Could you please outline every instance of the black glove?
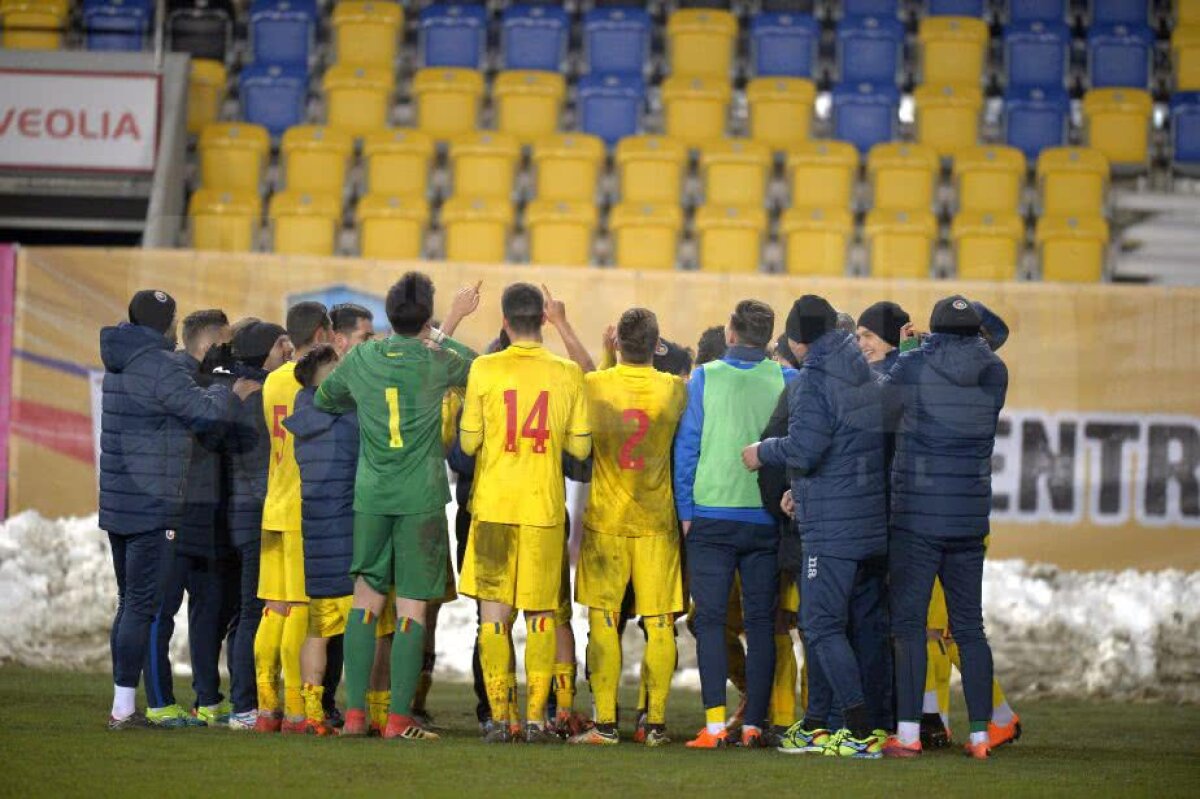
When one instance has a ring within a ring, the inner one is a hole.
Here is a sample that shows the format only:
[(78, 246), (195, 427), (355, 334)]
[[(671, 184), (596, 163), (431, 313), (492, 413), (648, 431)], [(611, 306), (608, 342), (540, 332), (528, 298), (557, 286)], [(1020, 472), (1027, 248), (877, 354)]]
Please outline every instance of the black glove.
[(197, 382), (203, 385), (221, 384), (230, 385), (238, 378), (238, 365), (234, 358), (229, 344), (219, 344), (211, 347), (206, 354), (200, 366), (199, 375)]

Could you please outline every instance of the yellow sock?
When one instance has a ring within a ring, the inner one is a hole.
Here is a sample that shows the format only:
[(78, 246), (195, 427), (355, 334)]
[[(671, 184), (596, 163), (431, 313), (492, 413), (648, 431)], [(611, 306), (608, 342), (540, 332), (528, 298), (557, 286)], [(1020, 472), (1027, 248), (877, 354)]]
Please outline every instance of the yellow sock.
[(510, 720), (509, 702), (510, 693), (508, 676), (512, 668), (513, 658), (508, 625), (503, 623), (481, 623), (479, 632), (480, 660), (493, 719), (499, 722)]
[(671, 681), (677, 658), (677, 652), (673, 621), (668, 614), (643, 618), (647, 636), (642, 671), (646, 689), (646, 711), (648, 724), (664, 724), (667, 703)]
[(720, 724), (723, 728), (726, 723), (726, 707), (722, 705), (706, 709), (705, 716), (707, 725)]
[(277, 685), (280, 663), (280, 646), (285, 617), (265, 607), (254, 641), (254, 652), (259, 711), (276, 713), (280, 708)]
[(325, 717), (322, 701), (323, 699), (324, 687), (320, 685), (314, 685), (305, 683), (301, 690), (305, 718), (320, 723), (324, 721)]
[(769, 717), (773, 725), (787, 727), (794, 723), (796, 712), (796, 697), (797, 663), (791, 637), (787, 634), (777, 634), (775, 638), (776, 652), (776, 661), (774, 678), (770, 702)]
[(993, 707), (995, 708), (1006, 704), (1006, 696), (998, 680), (994, 679), (993, 682)]
[(284, 621), (280, 650), (281, 667), (284, 689), (284, 711), (286, 717), (294, 719), (304, 717), (304, 703), (301, 691), (303, 683), (300, 666), (300, 652), (308, 633), (309, 611), (307, 604), (290, 606), (288, 614)]
[(390, 703), (390, 691), (372, 691), (368, 690), (367, 695), (368, 712), (370, 723), (380, 729), (386, 727), (388, 711)]
[(555, 622), (551, 615), (545, 615), (526, 620), (527, 634), (525, 653), (525, 665), (527, 692), (526, 703), (526, 723), (540, 724), (544, 722), (546, 705), (553, 680), (555, 656), (557, 647)]
[(597, 609), (588, 609), (589, 631), (586, 651), (588, 674), (595, 710), (595, 720), (599, 725), (616, 723), (617, 697), (622, 661), (621, 647), (617, 629), (618, 613)]
[(554, 663), (554, 689), (558, 716), (563, 717), (568, 715), (572, 712), (575, 698), (575, 687), (577, 672), (576, 665), (574, 661), (568, 663), (558, 662)]
[(928, 666), (927, 671), (926, 692), (934, 691), (937, 695), (937, 699), (940, 715), (945, 719), (949, 718), (950, 706), (950, 683), (952, 662), (957, 656), (957, 648), (952, 643), (948, 644), (940, 639), (929, 639), (927, 645)]

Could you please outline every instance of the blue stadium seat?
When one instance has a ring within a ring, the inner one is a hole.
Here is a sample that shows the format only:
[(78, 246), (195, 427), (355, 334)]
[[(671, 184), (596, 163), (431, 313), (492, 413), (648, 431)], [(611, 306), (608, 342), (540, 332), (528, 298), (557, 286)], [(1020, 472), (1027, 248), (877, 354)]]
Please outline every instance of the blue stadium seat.
[(1092, 88), (1119, 87), (1146, 89), (1150, 82), (1155, 34), (1145, 25), (1113, 25), (1093, 26), (1088, 33), (1088, 78)]
[(901, 61), (903, 53), (904, 27), (895, 17), (844, 17), (837, 27), (837, 58), (840, 82), (847, 83), (895, 84), (901, 77)]
[(255, 0), (251, 7), (249, 30), (252, 58), (255, 63), (307, 65), (315, 44), (316, 21), (319, 17), (315, 0)]
[(1071, 42), (1070, 30), (1064, 22), (1033, 21), (1013, 24), (1007, 28), (1004, 38), (1004, 57), (1007, 85), (1012, 88), (1028, 88), (1032, 87), (1049, 88), (1064, 87), (1066, 78)]
[(845, 0), (841, 5), (841, 14), (843, 18), (859, 16), (873, 16), (893, 18), (898, 17), (899, 7), (899, 0)]
[(751, 58), (755, 74), (759, 76), (775, 76), (812, 77), (820, 40), (820, 27), (812, 16), (781, 13), (760, 13), (753, 18), (750, 26)]
[(1007, 17), (1010, 24), (1024, 23), (1037, 21), (1048, 22), (1065, 22), (1067, 15), (1069, 0), (1009, 0)]
[(1070, 103), (1066, 90), (1061, 87), (1048, 88), (1010, 88), (1006, 93), (1004, 102), (1003, 125), (1005, 143), (1023, 151), (1031, 165), (1043, 148), (1066, 145), (1070, 112)]
[(568, 13), (560, 6), (544, 5), (511, 5), (504, 11), (501, 21), (501, 41), (504, 69), (515, 70), (534, 70), (559, 72), (565, 64), (570, 27)]
[(651, 39), (651, 18), (643, 8), (627, 7), (594, 8), (585, 15), (583, 23), (583, 41), (586, 69), (590, 73), (613, 73), (642, 74), (648, 57)]
[(640, 132), (641, 116), (645, 100), (646, 87), (640, 75), (612, 74), (602, 75), (594, 73), (579, 78), (578, 87), (578, 104), (580, 120), (580, 128), (583, 132), (597, 136), (611, 147), (621, 138)]
[(244, 68), (239, 75), (239, 90), (242, 106), (242, 119), (246, 122), (264, 126), (274, 137), (278, 137), (289, 127), (302, 123), (306, 120), (308, 85), (308, 75), (304, 66), (255, 63)]
[(843, 83), (834, 87), (832, 94), (833, 137), (852, 143), (864, 155), (876, 144), (896, 139), (900, 94), (891, 81), (877, 86), (868, 83), (850, 84)]
[(934, 16), (954, 16), (983, 18), (985, 11), (985, 0), (927, 0), (926, 8), (929, 15)]
[(1172, 97), (1170, 106), (1171, 120), (1172, 160), (1175, 165), (1193, 173), (1200, 169), (1200, 92), (1185, 92), (1176, 94)]
[(153, 4), (148, 0), (86, 0), (83, 7), (83, 15), (87, 49), (107, 51), (138, 51), (143, 49), (153, 17)]
[(482, 68), (485, 54), (487, 37), (487, 10), (482, 5), (464, 4), (434, 4), (422, 9), (419, 19), (419, 38), (420, 62), (422, 66), (464, 67), (474, 69)]
[(1148, 21), (1148, 7), (1153, 4), (1145, 0), (1090, 0), (1090, 26), (1118, 24), (1135, 25), (1146, 25)]

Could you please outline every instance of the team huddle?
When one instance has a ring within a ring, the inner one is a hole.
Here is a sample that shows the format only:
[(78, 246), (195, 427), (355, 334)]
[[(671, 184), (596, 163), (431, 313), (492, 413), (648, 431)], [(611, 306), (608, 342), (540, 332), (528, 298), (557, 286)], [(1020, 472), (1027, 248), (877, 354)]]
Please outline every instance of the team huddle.
[[(104, 375), (99, 522), (109, 534), (120, 594), (112, 638), (115, 691), (109, 727), (226, 725), (256, 732), (432, 741), (439, 737), (427, 707), (439, 607), (461, 594), (479, 603), (473, 673), (482, 741), (617, 745), (622, 631), (635, 618), (645, 639), (634, 741), (653, 747), (669, 743), (666, 715), (680, 618), (695, 637), (706, 721), (687, 748), (757, 747), (852, 758), (911, 757), (951, 743), (948, 714), (951, 663), (961, 671), (971, 729), (965, 752), (980, 759), (1020, 736), (1020, 723), (995, 682), (981, 612), (982, 573), (991, 497), (990, 460), (1009, 376), (994, 352), (1008, 335), (1003, 322), (985, 307), (955, 295), (937, 303), (925, 335), (894, 302), (875, 303), (855, 321), (814, 294), (797, 299), (777, 340), (772, 308), (752, 299), (738, 303), (726, 325), (706, 331), (695, 353), (663, 340), (653, 311), (632, 307), (605, 333), (603, 358), (596, 365), (548, 289), (515, 282), (500, 297), (504, 329), (482, 356), (452, 337), (480, 303), (480, 285), (460, 289), (440, 324), (428, 275), (410, 271), (390, 288), (384, 304), (392, 335), (378, 338), (366, 307), (302, 302), (289, 308), (285, 326), (203, 310), (183, 319), (183, 348), (175, 353), (175, 302), (160, 290), (136, 294), (126, 322), (100, 332)], [(174, 702), (166, 643), (186, 590), (196, 706), (190, 713)], [(574, 602), (588, 609), (586, 675), (594, 701), (591, 719), (575, 712)], [(591, 482), (572, 592), (565, 481)], [(524, 615), (525, 707), (519, 703), (512, 629)], [(447, 527), (451, 473), (458, 502), (455, 554)], [(569, 357), (554, 356), (542, 343), (547, 324), (558, 331)], [(231, 698), (221, 696), (218, 663), (225, 643)], [(799, 672), (790, 630), (799, 627), (806, 667)], [(137, 713), (134, 692), (144, 675), (148, 709)], [(741, 695), (737, 709), (726, 712), (727, 682)], [(345, 709), (333, 702), (341, 682)]]

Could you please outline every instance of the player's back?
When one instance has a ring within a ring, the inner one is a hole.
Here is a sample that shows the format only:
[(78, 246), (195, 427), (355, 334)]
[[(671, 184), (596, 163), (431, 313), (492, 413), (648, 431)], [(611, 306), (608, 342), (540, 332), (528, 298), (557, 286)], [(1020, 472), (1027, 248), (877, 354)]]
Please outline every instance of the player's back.
[(263, 384), (262, 392), (264, 419), (270, 435), (267, 493), (263, 508), (262, 529), (281, 531), (300, 531), (302, 526), (301, 517), (301, 480), (299, 468), (295, 458), (293, 437), (283, 425), (283, 421), (293, 414), (295, 398), (301, 387), (295, 376), (295, 362), (288, 362), (271, 372)]

